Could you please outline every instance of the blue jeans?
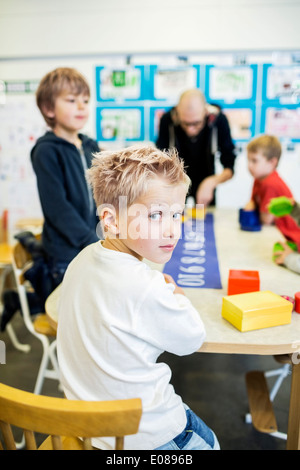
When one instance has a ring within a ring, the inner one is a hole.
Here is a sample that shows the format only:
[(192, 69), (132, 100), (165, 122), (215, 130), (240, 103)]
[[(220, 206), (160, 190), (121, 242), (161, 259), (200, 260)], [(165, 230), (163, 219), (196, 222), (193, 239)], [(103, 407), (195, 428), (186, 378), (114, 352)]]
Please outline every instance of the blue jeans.
[(211, 429), (191, 410), (185, 405), (186, 410), (187, 422), (185, 429), (177, 436), (172, 440), (165, 444), (155, 449), (156, 450), (219, 450), (220, 448), (218, 441), (215, 435)]

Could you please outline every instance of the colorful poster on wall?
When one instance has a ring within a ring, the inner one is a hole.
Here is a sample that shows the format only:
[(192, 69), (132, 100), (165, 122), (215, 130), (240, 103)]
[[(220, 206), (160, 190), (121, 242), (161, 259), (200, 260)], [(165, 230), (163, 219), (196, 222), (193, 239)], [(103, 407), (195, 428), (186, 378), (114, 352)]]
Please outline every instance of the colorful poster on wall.
[(151, 107), (150, 110), (150, 122), (149, 133), (149, 137), (151, 141), (155, 142), (158, 136), (160, 120), (163, 114), (169, 110), (169, 108), (167, 107)]
[(216, 66), (207, 66), (206, 85), (206, 93), (209, 101), (217, 102), (222, 104), (240, 102), (248, 102), (252, 100), (256, 92), (256, 83), (254, 73), (256, 76), (256, 68), (253, 66), (226, 66), (222, 67)]
[(300, 108), (296, 106), (291, 107), (264, 107), (263, 110), (262, 117), (263, 127), (262, 132), (275, 135), (279, 138), (284, 139), (288, 139), (292, 141), (299, 142), (300, 140)]
[(97, 139), (99, 142), (104, 141), (139, 141), (144, 139), (144, 109), (141, 107), (98, 107), (96, 111), (96, 123)]
[(278, 104), (296, 104), (300, 102), (300, 66), (274, 66), (267, 64), (264, 65), (263, 82), (263, 100), (276, 102)]
[(235, 107), (229, 108), (224, 107), (223, 111), (226, 116), (228, 120), (233, 140), (238, 141), (247, 141), (254, 136), (255, 130), (254, 113), (252, 109), (248, 108), (237, 108)]
[(135, 100), (139, 100), (144, 98), (145, 87), (144, 84), (144, 66), (128, 66), (113, 68), (100, 66), (96, 68), (96, 97), (98, 102), (102, 101)]
[(183, 66), (165, 67), (156, 65), (152, 65), (150, 68), (150, 99), (159, 100), (165, 100), (175, 104), (178, 100), (180, 96), (185, 90), (198, 87), (199, 83), (199, 66), (189, 65), (191, 66)]

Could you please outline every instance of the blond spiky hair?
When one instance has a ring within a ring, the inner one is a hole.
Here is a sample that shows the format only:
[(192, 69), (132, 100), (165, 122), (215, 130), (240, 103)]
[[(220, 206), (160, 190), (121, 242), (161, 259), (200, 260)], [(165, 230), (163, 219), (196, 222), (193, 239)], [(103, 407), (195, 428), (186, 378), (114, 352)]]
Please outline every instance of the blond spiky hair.
[(92, 166), (87, 173), (87, 177), (93, 189), (94, 198), (98, 207), (104, 204), (109, 204), (117, 209), (120, 196), (127, 196), (127, 206), (132, 204), (135, 200), (147, 191), (149, 181), (158, 176), (164, 179), (171, 185), (182, 184), (186, 185), (187, 192), (190, 184), (190, 179), (185, 172), (183, 161), (179, 159), (176, 149), (172, 149), (168, 151), (161, 151), (151, 146), (140, 146), (136, 145), (115, 151), (103, 151), (96, 154), (92, 162)]

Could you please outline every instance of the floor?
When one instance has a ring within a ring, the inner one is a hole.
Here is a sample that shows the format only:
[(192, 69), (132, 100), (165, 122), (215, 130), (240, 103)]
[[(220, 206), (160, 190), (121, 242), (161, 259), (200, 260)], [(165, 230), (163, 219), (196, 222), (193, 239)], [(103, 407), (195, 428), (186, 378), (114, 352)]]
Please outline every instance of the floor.
[[(245, 373), (250, 370), (267, 370), (279, 367), (273, 357), (255, 356), (229, 355), (196, 353), (185, 357), (178, 357), (165, 353), (159, 359), (168, 363), (172, 371), (172, 382), (177, 392), (183, 399), (216, 433), (222, 450), (284, 450), (286, 446), (286, 441), (256, 431), (252, 425), (245, 422), (245, 415), (248, 410), (245, 382)], [(42, 350), (40, 343), (26, 329), (19, 313), (13, 318), (13, 325), (20, 341), (31, 344), (31, 351), (27, 353), (17, 351), (13, 346), (6, 332), (0, 334), (0, 340), (4, 342), (6, 353), (6, 364), (0, 364), (0, 382), (29, 391), (33, 390)], [(274, 407), (279, 431), (286, 433), (287, 429), (290, 386), (290, 375), (282, 384), (274, 403)], [(47, 379), (44, 384), (43, 393), (53, 396), (62, 396), (58, 389), (57, 382)]]

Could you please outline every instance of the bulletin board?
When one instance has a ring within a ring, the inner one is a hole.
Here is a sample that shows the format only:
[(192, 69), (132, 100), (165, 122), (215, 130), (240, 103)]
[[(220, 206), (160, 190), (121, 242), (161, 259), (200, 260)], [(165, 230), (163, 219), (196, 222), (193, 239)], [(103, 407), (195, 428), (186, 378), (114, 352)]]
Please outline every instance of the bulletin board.
[(264, 64), (263, 69), (263, 85), (261, 131), (267, 133), (274, 134), (281, 138), (289, 139), (293, 142), (300, 142), (300, 108), (299, 104), (300, 98), (300, 64), (296, 64), (292, 66), (281, 65), (277, 66), (272, 64)]
[[(266, 132), (276, 134), (281, 139), (295, 143), (300, 142), (300, 113), (299, 109), (300, 95), (300, 61), (298, 53), (293, 52), (280, 55), (271, 55), (267, 64), (268, 54), (218, 54), (214, 56), (196, 55), (158, 57), (150, 59), (134, 56), (126, 59), (124, 66), (117, 69), (100, 66), (96, 67), (97, 125), (97, 137), (100, 142), (125, 141), (156, 141), (160, 119), (163, 113), (175, 106), (181, 93), (188, 88), (198, 87), (204, 92), (207, 102), (219, 105), (228, 118), (233, 139), (238, 144), (245, 143), (256, 134)], [(132, 123), (124, 139), (124, 120)], [(107, 115), (115, 114), (114, 120), (103, 117), (108, 109)], [(111, 124), (107, 127), (107, 119)]]
[(74, 67), (86, 76), (91, 88), (90, 118), (84, 132), (97, 140), (103, 149), (124, 146), (137, 142), (156, 142), (161, 116), (176, 104), (182, 92), (189, 88), (196, 87), (202, 90), (208, 102), (219, 105), (228, 118), (233, 139), (240, 149), (256, 134), (267, 132), (276, 134), (286, 145), (299, 145), (300, 138), (300, 51), (289, 51), (278, 53), (260, 51), (238, 52), (232, 51), (219, 53), (208, 52), (179, 54), (147, 54), (115, 55), (14, 59), (0, 61), (0, 214), (8, 208), (10, 224), (23, 217), (40, 217), (42, 213), (37, 192), (35, 176), (31, 166), (30, 152), (37, 138), (45, 133), (46, 125), (35, 103), (35, 91), (41, 78), (49, 71), (59, 66)]

